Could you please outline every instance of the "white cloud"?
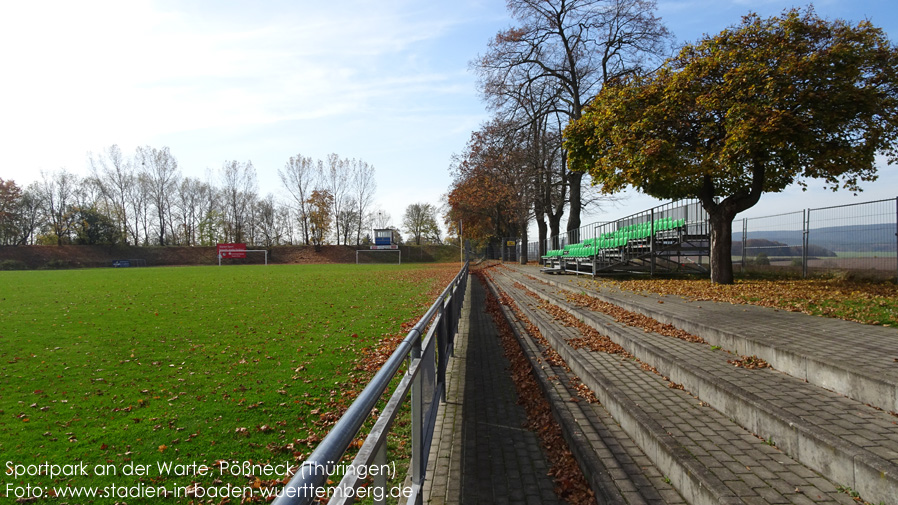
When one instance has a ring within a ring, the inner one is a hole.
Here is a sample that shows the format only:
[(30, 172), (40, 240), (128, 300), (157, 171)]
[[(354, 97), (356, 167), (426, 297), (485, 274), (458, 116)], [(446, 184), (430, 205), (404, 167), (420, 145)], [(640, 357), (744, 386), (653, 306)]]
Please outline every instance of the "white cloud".
[(2, 108), (7, 121), (5, 138), (57, 138), (67, 134), (77, 140), (121, 136), (136, 138), (201, 128), (260, 124), (283, 120), (320, 118), (355, 111), (375, 99), (394, 94), (413, 93), (444, 80), (440, 74), (417, 74), (414, 68), (402, 68), (403, 52), (442, 33), (449, 21), (414, 22), (400, 5), (360, 3), (348, 6), (355, 16), (340, 16), (334, 7), (300, 8), (243, 26), (229, 19), (199, 19), (195, 13), (156, 10), (149, 2), (62, 2), (49, 5), (22, 1), (4, 8), (0, 43), (17, 51), (5, 51), (0, 61), (9, 77), (2, 82)]

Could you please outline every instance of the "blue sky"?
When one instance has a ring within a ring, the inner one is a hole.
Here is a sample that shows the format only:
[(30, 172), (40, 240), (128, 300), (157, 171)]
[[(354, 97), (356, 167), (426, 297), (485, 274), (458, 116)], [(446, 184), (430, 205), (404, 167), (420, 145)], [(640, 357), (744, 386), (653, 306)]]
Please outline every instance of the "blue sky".
[[(258, 173), (260, 193), (281, 193), (277, 172), (291, 156), (299, 154), (323, 159), (329, 153), (362, 159), (375, 166), (379, 204), (398, 223), (407, 204), (438, 201), (450, 183), (448, 168), (452, 154), (462, 151), (471, 132), (488, 118), (468, 66), (495, 33), (511, 25), (503, 1), (452, 0), (418, 1), (391, 0), (275, 1), (84, 1), (3, 2), (0, 6), (0, 138), (4, 162), (0, 177), (26, 184), (39, 178), (39, 170), (52, 171), (62, 167), (85, 176), (88, 153), (118, 143), (129, 154), (137, 145), (169, 146), (185, 176), (204, 177), (217, 172), (225, 160), (252, 161)], [(734, 24), (751, 9), (766, 17), (803, 3), (775, 0), (659, 0), (659, 14), (679, 41), (691, 41)], [(751, 216), (809, 207), (898, 196), (896, 168), (882, 166), (882, 179), (856, 198), (847, 193), (798, 190), (764, 196)], [(893, 0), (827, 0), (815, 2), (817, 12), (826, 18), (870, 19), (894, 38), (898, 32), (898, 8)], [(586, 216), (584, 223), (645, 209), (652, 202), (636, 194), (620, 206)]]

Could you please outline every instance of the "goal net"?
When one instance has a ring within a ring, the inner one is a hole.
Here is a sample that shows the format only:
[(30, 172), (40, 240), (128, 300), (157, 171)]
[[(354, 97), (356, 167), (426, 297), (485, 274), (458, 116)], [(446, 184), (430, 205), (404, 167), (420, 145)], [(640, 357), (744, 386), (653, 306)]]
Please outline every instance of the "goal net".
[(356, 264), (401, 264), (401, 251), (398, 249), (360, 249), (356, 251)]
[[(226, 264), (229, 263), (234, 263), (228, 260), (239, 259), (241, 264), (254, 263), (261, 264), (260, 260), (264, 260), (264, 264), (268, 265), (268, 250), (250, 250), (233, 250), (225, 252), (218, 252), (218, 265), (221, 266), (223, 258)], [(265, 256), (262, 258), (257, 257), (256, 261), (248, 261), (248, 257), (246, 253), (260, 253)]]

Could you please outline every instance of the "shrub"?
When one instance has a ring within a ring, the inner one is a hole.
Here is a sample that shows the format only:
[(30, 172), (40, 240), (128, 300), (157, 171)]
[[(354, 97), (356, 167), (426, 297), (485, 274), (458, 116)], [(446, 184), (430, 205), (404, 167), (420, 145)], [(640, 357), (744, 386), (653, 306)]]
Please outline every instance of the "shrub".
[(7, 260), (0, 261), (0, 270), (25, 270), (29, 267), (22, 261), (18, 260), (7, 259)]
[(51, 259), (45, 264), (45, 268), (50, 269), (64, 269), (73, 268), (74, 266), (71, 262), (67, 260), (57, 259)]

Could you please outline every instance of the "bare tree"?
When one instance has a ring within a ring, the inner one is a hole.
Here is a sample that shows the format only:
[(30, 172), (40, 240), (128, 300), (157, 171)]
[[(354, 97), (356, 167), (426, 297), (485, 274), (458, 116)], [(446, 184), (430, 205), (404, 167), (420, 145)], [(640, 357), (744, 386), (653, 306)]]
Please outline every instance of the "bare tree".
[(352, 162), (352, 171), (351, 182), (352, 196), (354, 200), (356, 215), (355, 222), (357, 226), (356, 233), (356, 245), (361, 244), (362, 230), (367, 215), (374, 201), (374, 197), (376, 190), (376, 182), (374, 177), (375, 167), (363, 161), (354, 159)]
[(285, 188), (294, 200), (298, 214), (304, 244), (310, 244), (310, 211), (308, 201), (311, 196), (312, 191), (316, 188), (321, 177), (321, 163), (315, 161), (311, 158), (298, 155), (289, 159), (283, 170), (278, 171), (279, 176)]
[(123, 156), (120, 148), (116, 145), (112, 145), (96, 156), (90, 153), (89, 160), (91, 174), (96, 181), (111, 215), (119, 225), (123, 236), (130, 236), (133, 243), (137, 243), (136, 230), (132, 228), (129, 218), (129, 208), (133, 205), (130, 201), (131, 189), (136, 179), (131, 161)]
[(131, 201), (134, 224), (133, 228), (134, 232), (134, 241), (135, 245), (148, 245), (150, 237), (150, 184), (149, 175), (141, 171), (136, 174), (135, 184), (130, 189)]
[[(479, 58), (473, 65), (480, 75), (483, 94), (492, 107), (499, 109), (514, 104), (511, 90), (540, 86), (553, 91), (558, 103), (557, 111), (569, 120), (579, 119), (585, 106), (597, 93), (603, 84), (633, 73), (641, 72), (657, 58), (670, 52), (670, 33), (653, 13), (657, 8), (655, 0), (508, 0), (509, 12), (521, 24), (498, 34), (490, 44), (487, 54)], [(567, 175), (570, 195), (567, 228), (570, 232), (579, 228), (582, 208), (582, 173), (570, 171)], [(562, 161), (566, 168), (566, 156), (562, 153)]]
[(181, 180), (176, 192), (174, 204), (178, 230), (180, 238), (179, 242), (188, 246), (198, 245), (199, 228), (202, 214), (203, 204), (211, 188), (208, 183), (195, 178), (187, 177)]
[[(560, 113), (561, 107), (558, 93), (547, 87), (551, 84), (548, 80), (526, 79), (527, 85), (519, 88), (507, 88), (502, 90), (505, 106), (497, 111), (496, 121), (505, 123), (518, 130), (519, 139), (508, 139), (516, 144), (511, 149), (517, 149), (518, 145), (524, 146), (523, 162), (529, 167), (527, 173), (533, 185), (533, 214), (536, 220), (539, 235), (540, 255), (545, 253), (547, 236), (556, 237), (560, 236), (560, 223), (568, 202), (569, 172), (566, 167), (562, 145), (562, 129), (564, 125), (564, 115)], [(525, 68), (521, 71), (533, 72), (534, 68)]]
[[(552, 237), (556, 242), (561, 233), (561, 221), (567, 201), (567, 191), (570, 173), (566, 167), (564, 153), (562, 148), (560, 127), (561, 123), (557, 115), (534, 121), (530, 133), (530, 142), (527, 149), (528, 162), (534, 167), (536, 197), (533, 202), (539, 237), (539, 256), (546, 254), (547, 237)], [(548, 226), (543, 220), (548, 218)], [(558, 248), (557, 244), (552, 248)]]
[(297, 241), (296, 231), (294, 225), (295, 223), (293, 215), (293, 210), (288, 205), (280, 204), (277, 208), (277, 214), (276, 218), (280, 224), (281, 229), (283, 230), (282, 243), (289, 245), (294, 245)]
[(331, 210), (333, 214), (334, 231), (336, 239), (336, 244), (340, 246), (340, 240), (342, 236), (342, 229), (339, 217), (347, 206), (348, 186), (349, 175), (348, 171), (349, 161), (341, 158), (336, 153), (332, 153), (327, 156), (325, 163), (324, 179), (324, 185), (328, 193), (332, 197)]
[(392, 217), (389, 213), (378, 207), (375, 207), (369, 214), (369, 220), (375, 228), (380, 229), (385, 229), (389, 227), (392, 221)]
[(284, 223), (281, 218), (280, 208), (281, 206), (275, 199), (274, 195), (269, 193), (264, 199), (257, 200), (253, 205), (256, 209), (254, 213), (256, 217), (253, 221), (256, 228), (259, 239), (255, 243), (267, 248), (276, 245), (280, 244), (285, 234)]
[(75, 202), (79, 182), (77, 176), (63, 168), (51, 174), (41, 171), (42, 179), (39, 184), (39, 190), (49, 231), (55, 239), (56, 245), (70, 244), (71, 222), (71, 210)]
[[(359, 214), (356, 201), (354, 197), (348, 197), (344, 203), (344, 208), (337, 217), (337, 222), (339, 226), (341, 237), (344, 244), (349, 244), (351, 236), (356, 232), (360, 233), (361, 223), (359, 220)], [(359, 240), (357, 237), (357, 245)]]
[[(167, 235), (171, 226), (171, 203), (179, 177), (177, 161), (172, 155), (168, 147), (159, 149), (149, 146), (137, 147), (136, 160), (140, 167), (140, 173), (143, 177), (142, 181), (146, 186), (147, 195), (155, 210), (156, 230), (159, 245), (167, 245)], [(145, 234), (148, 230), (146, 221), (144, 221)]]
[(235, 242), (246, 242), (248, 229), (247, 222), (247, 216), (252, 210), (252, 204), (256, 197), (257, 186), (256, 173), (251, 161), (240, 163), (236, 161), (228, 161), (223, 164), (221, 171), (223, 203), (228, 226), (228, 233), (229, 239)]

